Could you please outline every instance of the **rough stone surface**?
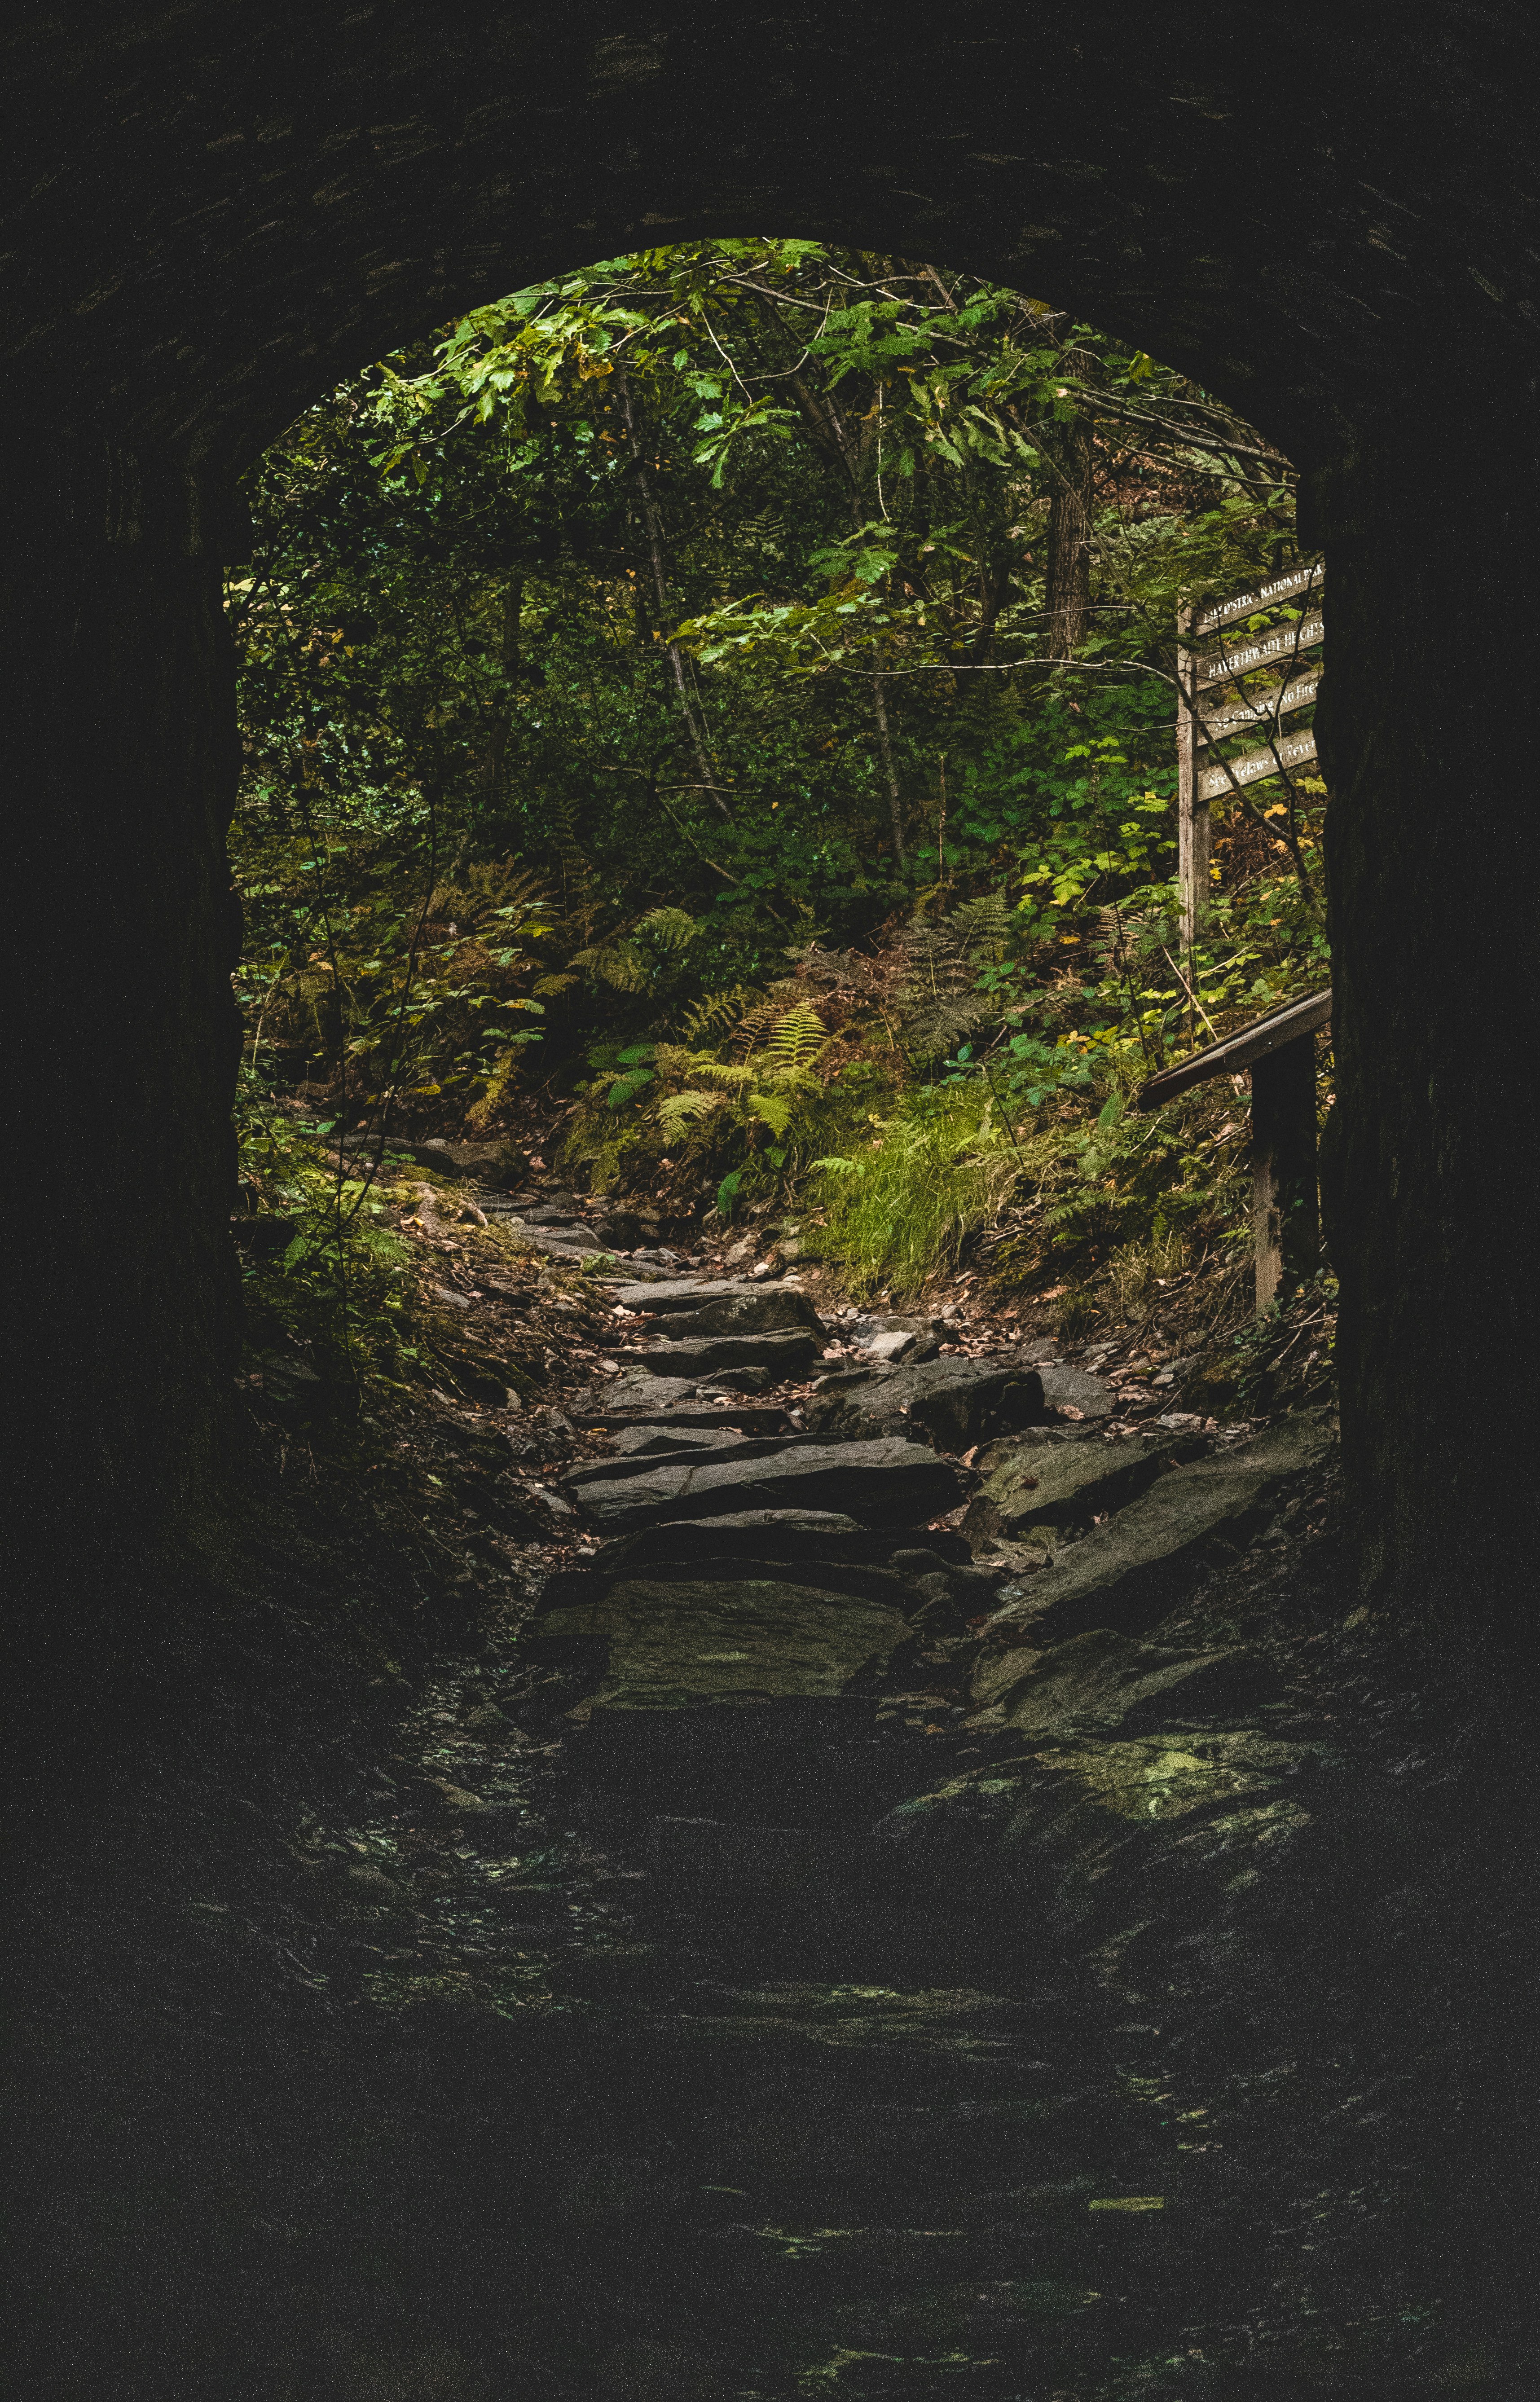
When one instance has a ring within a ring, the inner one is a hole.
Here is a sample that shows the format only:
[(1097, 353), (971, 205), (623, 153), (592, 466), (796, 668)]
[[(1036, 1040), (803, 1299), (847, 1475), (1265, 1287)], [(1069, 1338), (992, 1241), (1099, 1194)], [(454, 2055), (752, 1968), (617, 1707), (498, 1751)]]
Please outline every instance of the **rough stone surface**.
[(1114, 1396), (1103, 1381), (1088, 1372), (1072, 1366), (1043, 1364), (1038, 1371), (1041, 1378), (1045, 1406), (1052, 1411), (1075, 1410), (1086, 1420), (1093, 1421), (1111, 1415), (1115, 1407)]
[(583, 1508), (590, 1522), (601, 1529), (621, 1533), (668, 1518), (699, 1518), (762, 1509), (794, 1507), (841, 1511), (865, 1525), (907, 1527), (949, 1512), (964, 1496), (959, 1471), (920, 1444), (895, 1438), (834, 1445), (811, 1445), (774, 1456), (701, 1464), (669, 1459), (620, 1481), (593, 1483), (583, 1487)]
[(669, 1314), (692, 1312), (717, 1301), (734, 1299), (750, 1290), (741, 1279), (709, 1279), (688, 1277), (615, 1284), (612, 1298), (623, 1306), (638, 1311)]
[(1016, 1590), (1004, 1588), (1004, 1605), (989, 1629), (992, 1647), (1025, 1642), (1044, 1646), (1097, 1626), (1135, 1634), (1147, 1631), (1173, 1606), (1206, 1557), (1222, 1556), (1261, 1529), (1282, 1487), (1303, 1469), (1323, 1464), (1332, 1449), (1332, 1433), (1321, 1420), (1289, 1420), (1233, 1452), (1169, 1472), (1142, 1496)]
[(1025, 1735), (1043, 1735), (1078, 1721), (1111, 1727), (1154, 1713), (1165, 1723), (1223, 1712), (1243, 1714), (1281, 1692), (1279, 1678), (1257, 1654), (1235, 1649), (1202, 1651), (1162, 1648), (1099, 1627), (1042, 1650), (1025, 1648), (990, 1656), (973, 1680), (970, 1696), (975, 1707), (1003, 1707), (1006, 1725)]
[(927, 1529), (923, 1553), (907, 1528), (885, 1532), (860, 1525), (855, 1517), (834, 1511), (790, 1507), (750, 1510), (698, 1520), (665, 1521), (602, 1545), (596, 1558), (596, 1567), (635, 1567), (668, 1557), (729, 1558), (780, 1564), (822, 1559), (879, 1565), (891, 1561), (903, 1574), (920, 1575), (940, 1564), (954, 1567), (969, 1564), (967, 1546), (955, 1532)]
[(681, 1585), (658, 1578), (612, 1583), (594, 1603), (546, 1613), (540, 1623), (543, 1642), (602, 1647), (603, 1669), (594, 1695), (596, 1708), (675, 1711), (704, 1704), (832, 1696), (845, 1692), (858, 1675), (882, 1662), (908, 1636), (907, 1621), (898, 1610), (802, 1584), (769, 1579), (694, 1580)]
[(1097, 1514), (1121, 1509), (1157, 1479), (1171, 1463), (1171, 1449), (1132, 1438), (1121, 1442), (1050, 1443), (1005, 1440), (993, 1445), (977, 1465), (984, 1472), (985, 1483), (970, 1502), (961, 1531), (976, 1544), (993, 1538), (1011, 1538), (1030, 1527), (1087, 1526)]
[(626, 1365), (658, 1376), (686, 1376), (698, 1381), (709, 1380), (716, 1373), (762, 1368), (767, 1371), (775, 1381), (790, 1380), (806, 1370), (819, 1351), (819, 1338), (801, 1328), (775, 1333), (706, 1336), (685, 1341), (659, 1340), (644, 1347), (626, 1346), (619, 1356)]
[(788, 1332), (804, 1332), (822, 1342), (826, 1339), (824, 1325), (805, 1292), (776, 1284), (731, 1291), (695, 1309), (671, 1312), (660, 1332), (668, 1342)]
[(942, 1449), (960, 1452), (992, 1433), (1030, 1423), (1042, 1415), (1042, 1387), (1038, 1370), (1024, 1366), (1014, 1353), (978, 1360), (940, 1360), (912, 1367), (865, 1367), (835, 1372), (822, 1379), (804, 1411), (808, 1429), (859, 1439), (910, 1429)]
[(702, 1435), (695, 1429), (680, 1441), (659, 1440), (651, 1447), (612, 1458), (595, 1461), (571, 1470), (563, 1482), (578, 1497), (593, 1487), (648, 1474), (659, 1456), (695, 1456), (741, 1460), (768, 1458), (818, 1443), (816, 1436), (801, 1433), (769, 1436), (747, 1435), (724, 1429), (720, 1436)]

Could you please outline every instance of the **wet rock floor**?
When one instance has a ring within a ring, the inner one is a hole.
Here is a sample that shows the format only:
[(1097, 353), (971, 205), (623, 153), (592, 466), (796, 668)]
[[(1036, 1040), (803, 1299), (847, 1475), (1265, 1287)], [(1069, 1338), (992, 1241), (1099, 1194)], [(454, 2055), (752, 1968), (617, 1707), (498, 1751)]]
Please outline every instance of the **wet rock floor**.
[[(1086, 1717), (1043, 1721), (1038, 1654), (1012, 1685), (1000, 1610), (1024, 1643), (1043, 1594), (1124, 1589), (1084, 1574), (1098, 1527), (1002, 1539), (987, 1594), (961, 1565), (964, 1498), (929, 1524), (868, 1496), (858, 1517), (814, 1530), (878, 1622), (906, 1577), (922, 1640), (763, 1696), (763, 1663), (718, 1651), (677, 1691), (584, 1601), (667, 1575), (670, 1541), (746, 1591), (786, 1573), (706, 1515), (670, 1539), (671, 1485), (619, 1541), (653, 1546), (629, 1585), (581, 1529), (583, 1482), (547, 1484), (554, 1544), (517, 1553), (465, 1648), (441, 1657), (361, 1788), (316, 1796), (259, 1892), (187, 1894), (167, 1907), (182, 1992), (154, 1993), (154, 1929), (101, 1888), (76, 1923), (76, 1975), (109, 1995), (90, 2056), (43, 2041), (19, 2111), (21, 2147), (48, 2158), (29, 2200), (27, 2385), (45, 2394), (213, 2395), (226, 2402), (858, 2402), (957, 2395), (963, 2402), (1294, 2402), (1294, 2396), (1519, 2395), (1533, 2321), (1514, 2235), (1524, 2154), (1490, 2108), (1521, 2011), (1529, 1916), (1506, 1867), (1473, 1877), (1449, 1843), (1450, 1788), (1411, 1701), (1378, 1677), (1325, 1525), (1320, 1474), (1284, 1487), (1243, 1537), (1178, 1567), (1162, 1617), (1138, 1581), (1138, 1658), (1266, 1659), (1244, 1712)], [(749, 1405), (724, 1365), (703, 1329), (678, 1416)], [(804, 1380), (751, 1396), (792, 1441), (739, 1467), (786, 1466), (818, 1398)], [(598, 1363), (576, 1460), (619, 1458)], [(1105, 1442), (1085, 1391), (1034, 1439)], [(1492, 1961), (1493, 1876), (1504, 1888), (1514, 1957)], [(1492, 2000), (1485, 2053), (1467, 1965), (1478, 1946)], [(857, 1413), (832, 1440), (871, 1445), (870, 1392)], [(615, 1324), (634, 1393), (638, 1326)]]

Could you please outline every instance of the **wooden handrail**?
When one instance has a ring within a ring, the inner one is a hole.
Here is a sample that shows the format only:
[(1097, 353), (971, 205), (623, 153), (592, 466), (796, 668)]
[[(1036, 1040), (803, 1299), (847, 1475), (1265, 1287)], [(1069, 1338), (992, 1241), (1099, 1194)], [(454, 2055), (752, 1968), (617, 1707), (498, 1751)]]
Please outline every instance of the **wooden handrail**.
[(1183, 1092), (1217, 1074), (1236, 1073), (1330, 1022), (1333, 994), (1329, 988), (1300, 1001), (1286, 1003), (1148, 1081), (1138, 1091), (1134, 1108), (1141, 1113), (1152, 1112)]

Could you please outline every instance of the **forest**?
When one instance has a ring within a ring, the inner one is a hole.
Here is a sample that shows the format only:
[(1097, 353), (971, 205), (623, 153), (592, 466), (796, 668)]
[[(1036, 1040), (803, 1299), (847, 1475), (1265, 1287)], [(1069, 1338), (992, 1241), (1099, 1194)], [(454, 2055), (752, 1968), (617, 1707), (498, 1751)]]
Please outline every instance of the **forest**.
[[(293, 425), (248, 479), (250, 554), (228, 576), (245, 758), (231, 850), (245, 918), (240, 1112), (249, 1207), (278, 1217), (279, 1234), (245, 1246), (256, 1319), (411, 1374), (375, 1176), (424, 1139), (516, 1139), (583, 1189), (688, 1223), (764, 1225), (836, 1264), (852, 1297), (911, 1304), (963, 1270), (1052, 1304), (1059, 1335), (1082, 1341), (1179, 1286), (1194, 1342), (1241, 1344), (1255, 1373), (1246, 1111), (1224, 1078), (1147, 1117), (1132, 1107), (1141, 1083), (1172, 1060), (1329, 977), (1321, 844), (1327, 794), (1313, 766), (1217, 803), (1208, 908), (1184, 931), (1176, 884), (1177, 613), (1297, 560), (1292, 465), (1217, 398), (1102, 332), (980, 278), (797, 240), (689, 242), (597, 264), (478, 310), (329, 393)], [(1327, 1349), (1335, 1288), (1327, 1273), (1308, 1298)]]

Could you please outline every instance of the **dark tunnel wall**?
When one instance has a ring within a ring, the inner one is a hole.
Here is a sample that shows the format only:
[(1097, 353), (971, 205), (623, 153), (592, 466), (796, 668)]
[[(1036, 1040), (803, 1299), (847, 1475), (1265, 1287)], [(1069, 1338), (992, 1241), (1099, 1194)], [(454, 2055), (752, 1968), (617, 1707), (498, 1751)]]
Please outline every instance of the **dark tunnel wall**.
[(727, 15), (667, 0), (650, 12), (575, 7), (133, 7), (107, 0), (67, 20), (23, 5), (9, 20), (0, 354), (7, 399), (4, 775), (10, 822), (13, 1125), (25, 1130), (29, 1168), (11, 1189), (6, 1480), (34, 1609), (51, 1608), (125, 1528), (148, 1540), (209, 1491), (236, 1332), (226, 1247), (232, 942), (221, 851), (236, 772), (214, 571), (229, 527), (228, 477), (328, 382), (464, 306), (573, 262), (695, 233), (802, 231), (988, 271), (1137, 340), (1225, 393), (1307, 468), (1312, 531), (1332, 559), (1324, 745), (1336, 795), (1331, 837), (1341, 1090), (1329, 1194), (1341, 1274), (1345, 1445), (1377, 1591), (1417, 1622), (1522, 1642), (1531, 1593), (1535, 1271), (1525, 1220), (1533, 1188), (1533, 764), (1525, 719), (1540, 311), (1540, 159), (1528, 108), (1540, 41), (1532, 9), (1426, 5), (1407, 23), (1350, 5), (1225, 24), (1198, 7), (972, 6)]

